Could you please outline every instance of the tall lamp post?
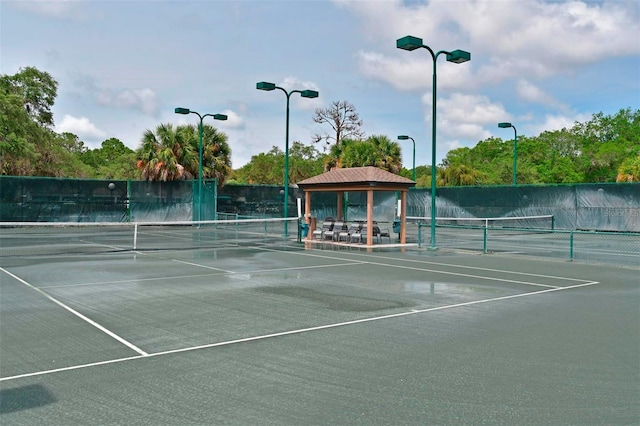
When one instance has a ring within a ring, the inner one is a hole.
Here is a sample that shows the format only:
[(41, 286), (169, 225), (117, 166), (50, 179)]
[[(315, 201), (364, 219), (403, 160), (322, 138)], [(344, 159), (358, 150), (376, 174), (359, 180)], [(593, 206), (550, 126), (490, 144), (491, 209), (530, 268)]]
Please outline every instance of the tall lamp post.
[(433, 60), (432, 107), (432, 151), (431, 174), (431, 244), (430, 249), (437, 250), (436, 243), (436, 86), (436, 62), (439, 55), (445, 53), (447, 61), (459, 64), (470, 60), (470, 53), (462, 50), (455, 50), (451, 52), (445, 51), (439, 51), (436, 53), (429, 47), (423, 44), (422, 38), (410, 36), (406, 36), (397, 40), (396, 47), (403, 50), (412, 51), (419, 48), (424, 48), (428, 50)]
[(517, 131), (515, 126), (508, 122), (502, 122), (497, 124), (499, 128), (514, 128), (514, 138), (513, 159), (513, 186), (517, 186)]
[[(288, 91), (281, 87), (277, 86), (273, 83), (263, 81), (256, 84), (256, 89), (267, 91), (278, 89), (285, 93), (286, 97), (286, 127), (285, 150), (284, 190), (284, 210), (283, 215), (286, 220), (288, 218), (288, 206), (289, 172), (289, 112), (290, 96), (294, 93), (300, 93), (301, 97), (308, 98), (317, 98), (319, 95), (318, 91), (310, 90), (294, 90)], [(285, 220), (284, 225), (284, 235), (288, 236), (288, 224)]]
[(413, 152), (412, 175), (412, 179), (415, 183), (416, 178), (415, 161), (415, 140), (411, 137), (407, 135), (400, 135), (396, 137), (399, 140), (408, 140), (408, 139), (412, 140), (413, 144)]
[(206, 114), (202, 115), (195, 111), (185, 108), (178, 107), (173, 111), (177, 114), (181, 114), (185, 115), (190, 114), (196, 114), (199, 118), (199, 162), (198, 185), (198, 221), (202, 221), (203, 188), (203, 121), (204, 117), (210, 116), (217, 120), (227, 120), (227, 115), (221, 114)]

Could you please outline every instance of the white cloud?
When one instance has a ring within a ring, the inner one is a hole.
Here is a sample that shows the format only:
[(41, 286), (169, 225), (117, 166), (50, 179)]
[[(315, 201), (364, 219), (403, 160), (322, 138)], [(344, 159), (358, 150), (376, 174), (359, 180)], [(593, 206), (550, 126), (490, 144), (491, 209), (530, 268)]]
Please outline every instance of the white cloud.
[(227, 120), (223, 122), (217, 122), (220, 123), (224, 123), (224, 127), (237, 129), (241, 129), (245, 127), (245, 123), (244, 119), (235, 112), (231, 110), (226, 110), (222, 113), (228, 116)]
[(122, 107), (135, 109), (153, 117), (158, 113), (157, 97), (154, 91), (148, 88), (143, 89), (127, 89), (115, 94), (109, 91), (102, 91), (96, 95), (96, 99), (99, 104), (114, 107)]
[[(281, 83), (277, 85), (283, 88), (289, 92), (292, 90), (313, 90), (320, 91), (319, 87), (316, 83), (308, 81), (302, 81), (295, 77), (290, 76), (285, 78)], [(295, 106), (298, 109), (311, 111), (318, 107), (322, 104), (321, 98), (301, 98), (300, 94), (295, 93), (290, 96), (290, 104)]]
[(542, 104), (553, 107), (564, 108), (566, 107), (549, 94), (545, 92), (527, 80), (521, 79), (517, 83), (516, 92), (521, 98), (529, 102)]
[(88, 139), (94, 141), (105, 138), (107, 134), (106, 132), (98, 128), (86, 117), (74, 117), (70, 115), (64, 115), (62, 121), (56, 127), (56, 132), (61, 133), (65, 132), (72, 133), (79, 137), (82, 140)]
[[(506, 112), (503, 106), (499, 103), (492, 103), (488, 97), (479, 95), (470, 95), (455, 93), (450, 96), (451, 97), (439, 99), (437, 104), (438, 112), (438, 116), (449, 122), (461, 122), (469, 124), (482, 124), (496, 123), (506, 119), (510, 119), (510, 115)], [(426, 95), (422, 98), (425, 105), (431, 106), (431, 97)]]
[(48, 0), (44, 1), (30, 0), (24, 1), (8, 2), (18, 8), (35, 14), (56, 18), (82, 18), (84, 15), (82, 8), (84, 1), (82, 0), (58, 0), (54, 1)]
[[(427, 52), (423, 55), (407, 55), (406, 59), (399, 61), (395, 58), (389, 57), (373, 52), (358, 52), (360, 70), (365, 76), (384, 81), (401, 90), (430, 89), (432, 85), (433, 67), (433, 61)], [(471, 75), (471, 69), (463, 64), (448, 64), (438, 64), (436, 72), (438, 77), (437, 89), (445, 89), (454, 87), (458, 89), (474, 84)]]
[[(586, 2), (582, 1), (550, 2), (539, 0), (497, 1), (489, 0), (467, 1), (433, 1), (420, 5), (404, 6), (400, 0), (380, 2), (334, 1), (338, 5), (351, 11), (362, 20), (363, 32), (369, 37), (375, 37), (380, 50), (390, 54), (394, 49), (390, 41), (409, 34), (419, 37), (434, 50), (458, 48), (471, 51), (473, 68), (478, 68), (477, 85), (489, 81), (496, 82), (508, 77), (547, 76), (566, 72), (576, 65), (594, 63), (608, 57), (638, 55), (640, 50), (638, 41), (640, 9), (637, 2), (623, 1)], [(415, 56), (415, 52), (396, 52), (390, 60), (377, 53), (360, 54), (361, 68), (366, 75), (382, 79), (399, 88), (412, 88), (417, 79), (400, 77), (414, 77), (418, 72), (411, 68), (418, 67), (428, 71), (430, 76), (431, 58), (427, 52), (420, 52), (427, 57), (416, 62), (398, 58), (405, 54)], [(451, 67), (450, 73), (459, 73), (463, 67)], [(430, 44), (437, 40), (437, 45)], [(404, 71), (395, 68), (402, 67)]]
[(576, 114), (572, 116), (560, 115), (547, 115), (543, 123), (529, 125), (527, 128), (531, 135), (538, 135), (545, 131), (552, 131), (561, 130), (564, 128), (570, 128), (574, 126), (575, 122), (586, 122), (592, 119), (592, 114)]

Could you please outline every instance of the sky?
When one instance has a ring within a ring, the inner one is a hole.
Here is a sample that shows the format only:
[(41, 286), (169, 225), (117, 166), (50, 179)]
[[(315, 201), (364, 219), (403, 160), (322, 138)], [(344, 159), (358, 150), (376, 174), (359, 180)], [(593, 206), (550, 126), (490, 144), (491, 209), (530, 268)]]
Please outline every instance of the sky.
[[(451, 149), (473, 146), (491, 136), (512, 141), (514, 130), (497, 128), (499, 122), (512, 122), (519, 136), (534, 136), (590, 120), (595, 112), (612, 115), (625, 108), (640, 109), (640, 2), (633, 0), (576, 1), (512, 0), (361, 1), (207, 0), (123, 1), (91, 0), (56, 1), (0, 0), (0, 74), (12, 75), (28, 65), (50, 73), (60, 86), (53, 110), (56, 131), (74, 133), (90, 148), (99, 148), (104, 140), (115, 137), (134, 150), (139, 147), (143, 133), (163, 123), (199, 124), (197, 115), (175, 115), (174, 107), (185, 107), (203, 114), (227, 114), (228, 121), (204, 120), (228, 135), (234, 169), (275, 146), (285, 151), (286, 94), (279, 90), (269, 92), (256, 90), (256, 82), (269, 81), (288, 91), (310, 89), (320, 91), (317, 99), (301, 98), (297, 92), (290, 95), (290, 140), (310, 145), (314, 135), (330, 132), (330, 126), (313, 122), (314, 111), (341, 100), (353, 104), (363, 122), (365, 136), (384, 135), (395, 141), (398, 135), (410, 135), (415, 141), (416, 165), (430, 165), (432, 152), (432, 85), (434, 62), (427, 48), (407, 51), (396, 48), (396, 40), (409, 34), (420, 39), (435, 52), (461, 49), (471, 53), (471, 61), (459, 64), (447, 62), (444, 53), (436, 60), (436, 158), (438, 165)], [(404, 167), (412, 168), (413, 141), (400, 140)], [(321, 152), (327, 146), (315, 145)]]

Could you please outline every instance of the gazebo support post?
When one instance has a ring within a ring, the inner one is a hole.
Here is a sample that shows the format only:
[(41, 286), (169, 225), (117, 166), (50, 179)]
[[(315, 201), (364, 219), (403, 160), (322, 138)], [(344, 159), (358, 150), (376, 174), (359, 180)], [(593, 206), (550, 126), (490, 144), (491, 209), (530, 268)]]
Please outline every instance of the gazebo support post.
[(312, 234), (315, 229), (312, 229), (311, 210), (311, 192), (307, 191), (305, 193), (305, 213), (304, 217), (305, 221), (309, 226), (307, 237), (307, 241), (312, 239)]
[(367, 192), (367, 246), (373, 246), (373, 202), (374, 204), (373, 195), (373, 190), (370, 188)]
[(406, 244), (406, 219), (407, 197), (407, 191), (401, 191), (401, 213), (400, 211), (401, 216), (400, 239), (400, 244)]

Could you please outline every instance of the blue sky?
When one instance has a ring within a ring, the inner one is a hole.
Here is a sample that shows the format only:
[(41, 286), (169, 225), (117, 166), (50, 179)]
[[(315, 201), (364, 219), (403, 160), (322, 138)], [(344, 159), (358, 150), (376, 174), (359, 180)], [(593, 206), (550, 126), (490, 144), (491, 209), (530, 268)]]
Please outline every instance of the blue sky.
[[(99, 147), (102, 141), (114, 136), (135, 150), (145, 130), (166, 122), (198, 124), (196, 115), (176, 116), (173, 108), (181, 106), (203, 113), (227, 113), (229, 121), (206, 121), (228, 134), (234, 169), (244, 165), (253, 156), (277, 146), (284, 150), (286, 97), (281, 91), (257, 91), (257, 81), (269, 81), (288, 89), (315, 89), (321, 93), (318, 99), (302, 99), (296, 94), (291, 96), (290, 140), (310, 144), (313, 134), (329, 131), (328, 126), (312, 122), (313, 110), (343, 99), (353, 104), (361, 117), (366, 135), (409, 135), (416, 140), (416, 165), (431, 164), (431, 88), (433, 61), (425, 48), (410, 52), (397, 49), (395, 40), (409, 34), (418, 37), (435, 51), (461, 49), (471, 52), (471, 62), (451, 64), (441, 54), (437, 66), (437, 163), (453, 148), (471, 147), (490, 136), (513, 139), (513, 129), (498, 129), (497, 122), (512, 121), (520, 135), (534, 136), (590, 119), (593, 113), (614, 114), (623, 108), (640, 108), (640, 3), (634, 0), (590, 1), (496, 0), (384, 1), (54, 1), (0, 1), (0, 73), (12, 75), (28, 65), (50, 73), (60, 83), (53, 111), (57, 131), (73, 132), (91, 148)], [(401, 141), (404, 166), (411, 168), (412, 141)]]

